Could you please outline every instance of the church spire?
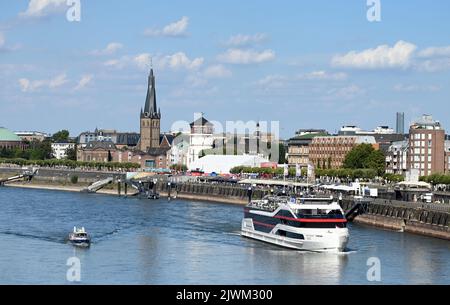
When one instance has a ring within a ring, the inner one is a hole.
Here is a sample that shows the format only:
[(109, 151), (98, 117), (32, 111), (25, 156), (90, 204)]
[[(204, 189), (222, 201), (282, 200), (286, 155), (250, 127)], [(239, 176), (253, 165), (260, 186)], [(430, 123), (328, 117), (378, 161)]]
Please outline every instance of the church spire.
[(153, 68), (151, 68), (148, 80), (148, 87), (145, 105), (144, 112), (145, 115), (151, 117), (155, 117), (158, 115), (156, 101), (155, 79), (153, 71)]

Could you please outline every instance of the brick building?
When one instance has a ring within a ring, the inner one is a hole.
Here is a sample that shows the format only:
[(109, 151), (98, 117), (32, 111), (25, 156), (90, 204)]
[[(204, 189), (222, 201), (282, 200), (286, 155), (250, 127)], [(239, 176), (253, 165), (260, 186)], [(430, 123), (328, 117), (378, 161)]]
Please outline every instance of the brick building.
[(373, 145), (375, 149), (380, 149), (373, 136), (329, 136), (323, 137), (319, 136), (314, 138), (309, 146), (309, 161), (317, 167), (315, 168), (328, 168), (337, 169), (342, 167), (346, 156), (353, 148), (361, 144), (369, 144)]
[(450, 140), (446, 140), (448, 141), (445, 141), (445, 170), (448, 175), (450, 172)]
[(328, 136), (328, 133), (324, 130), (299, 130), (296, 136), (288, 140), (288, 164), (291, 166), (296, 166), (297, 164), (303, 167), (307, 167), (309, 160), (309, 147), (315, 137), (322, 136)]
[(410, 127), (409, 134), (409, 148), (408, 169), (419, 169), (419, 176), (426, 176), (437, 173), (445, 173), (445, 157), (446, 153), (445, 148), (445, 131), (442, 127), (439, 121), (434, 121), (431, 115), (423, 115), (420, 119), (416, 120)]
[(77, 161), (90, 162), (112, 162), (117, 160), (116, 154), (118, 150), (114, 143), (111, 141), (93, 141), (88, 143), (82, 148), (80, 147), (77, 153)]

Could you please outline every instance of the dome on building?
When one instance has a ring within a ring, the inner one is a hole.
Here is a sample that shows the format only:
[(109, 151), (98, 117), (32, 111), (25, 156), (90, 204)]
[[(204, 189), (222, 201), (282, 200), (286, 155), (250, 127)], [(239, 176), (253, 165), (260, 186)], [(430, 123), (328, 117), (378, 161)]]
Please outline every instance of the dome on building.
[(15, 134), (7, 129), (2, 127), (0, 127), (0, 142), (20, 142), (22, 141), (20, 137), (19, 137)]

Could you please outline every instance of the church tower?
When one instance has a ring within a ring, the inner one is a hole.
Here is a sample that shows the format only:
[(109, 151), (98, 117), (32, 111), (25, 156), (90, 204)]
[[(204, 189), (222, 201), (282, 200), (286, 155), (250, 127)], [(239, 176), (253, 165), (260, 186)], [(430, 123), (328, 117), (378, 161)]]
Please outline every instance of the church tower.
[(151, 68), (148, 80), (148, 87), (146, 99), (145, 106), (143, 110), (141, 108), (140, 121), (140, 143), (139, 150), (146, 152), (150, 149), (159, 148), (160, 146), (160, 123), (161, 115), (160, 110), (157, 109), (156, 98), (155, 82), (155, 78), (153, 72)]

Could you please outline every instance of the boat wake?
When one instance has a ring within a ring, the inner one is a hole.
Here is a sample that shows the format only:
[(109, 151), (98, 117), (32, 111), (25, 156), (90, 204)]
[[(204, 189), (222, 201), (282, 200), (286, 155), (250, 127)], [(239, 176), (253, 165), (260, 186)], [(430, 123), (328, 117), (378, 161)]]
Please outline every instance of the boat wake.
[(61, 244), (63, 244), (67, 242), (67, 238), (61, 238), (45, 236), (42, 236), (30, 234), (15, 232), (7, 231), (3, 231), (5, 232), (0, 232), (0, 234), (6, 235), (19, 237), (22, 238), (32, 239), (39, 240), (56, 243)]

